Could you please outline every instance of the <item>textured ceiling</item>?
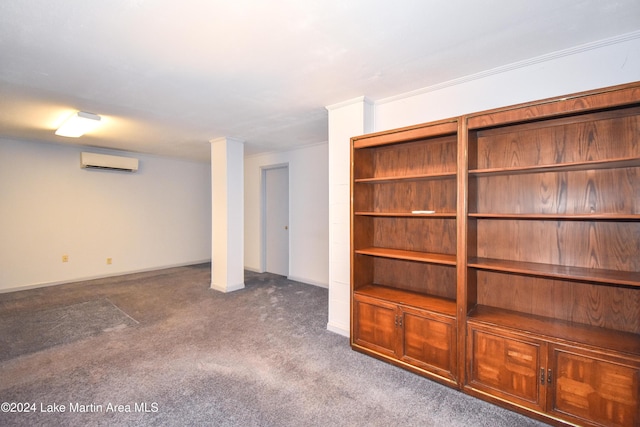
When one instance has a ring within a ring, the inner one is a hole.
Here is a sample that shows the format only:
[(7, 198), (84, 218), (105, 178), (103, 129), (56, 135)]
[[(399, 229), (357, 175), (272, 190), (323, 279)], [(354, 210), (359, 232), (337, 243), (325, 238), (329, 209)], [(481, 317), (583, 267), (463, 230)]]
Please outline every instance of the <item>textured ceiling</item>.
[[(226, 136), (245, 140), (245, 154), (286, 149), (327, 140), (327, 113), (324, 106), (364, 95), (374, 100), (433, 85), (540, 55), (640, 30), (640, 0), (483, 0), (401, 0), (397, 1), (359, 0), (1, 0), (0, 5), (0, 138), (86, 145), (208, 161), (211, 139)], [(105, 122), (99, 129), (76, 140), (55, 136), (53, 132), (62, 119), (76, 109), (100, 114)]]

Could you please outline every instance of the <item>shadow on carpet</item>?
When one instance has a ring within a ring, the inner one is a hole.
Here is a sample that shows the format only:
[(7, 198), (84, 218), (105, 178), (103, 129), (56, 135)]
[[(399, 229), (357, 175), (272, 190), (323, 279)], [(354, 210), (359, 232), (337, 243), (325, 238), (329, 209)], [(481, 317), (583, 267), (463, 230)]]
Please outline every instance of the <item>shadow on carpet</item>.
[(65, 344), (113, 330), (121, 329), (138, 324), (136, 320), (130, 317), (107, 299), (94, 300), (36, 312), (27, 317), (22, 313), (4, 316), (0, 316), (0, 362), (50, 348), (58, 345)]

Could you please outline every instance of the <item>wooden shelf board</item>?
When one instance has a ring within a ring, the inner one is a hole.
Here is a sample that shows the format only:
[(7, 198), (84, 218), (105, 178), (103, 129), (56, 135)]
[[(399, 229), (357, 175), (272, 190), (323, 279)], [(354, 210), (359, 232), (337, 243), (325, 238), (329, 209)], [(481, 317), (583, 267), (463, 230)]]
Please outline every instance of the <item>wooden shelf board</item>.
[(468, 314), (468, 322), (506, 328), (518, 333), (534, 334), (544, 338), (563, 342), (569, 345), (592, 346), (597, 342), (597, 347), (624, 353), (640, 358), (640, 335), (632, 333), (612, 330), (599, 327), (580, 324), (539, 316), (532, 315), (486, 306), (477, 306)]
[(601, 169), (621, 168), (636, 167), (640, 167), (640, 158), (621, 158), (614, 159), (590, 161), (570, 163), (561, 163), (550, 165), (512, 167), (481, 169), (469, 169), (469, 176), (482, 176), (499, 175), (523, 173), (532, 173), (555, 172)]
[(640, 272), (631, 272), (577, 267), (547, 264), (485, 258), (470, 258), (467, 266), (479, 269), (522, 274), (588, 282), (595, 282), (605, 284), (623, 285), (635, 287), (640, 287)]
[(454, 255), (435, 253), (429, 253), (414, 251), (403, 250), (383, 248), (370, 247), (367, 248), (355, 250), (356, 254), (368, 255), (389, 258), (439, 264), (456, 266), (456, 256)]
[(381, 299), (395, 303), (435, 312), (447, 316), (454, 319), (456, 315), (456, 301), (436, 296), (422, 294), (380, 285), (371, 284), (358, 288), (353, 292), (356, 294)]
[(456, 179), (456, 172), (454, 171), (452, 172), (433, 173), (427, 174), (421, 174), (400, 176), (380, 177), (362, 178), (358, 178), (354, 179), (354, 183), (368, 183), (372, 184), (383, 183), (387, 183), (403, 181), (416, 181), (436, 179)]
[(592, 220), (631, 221), (640, 221), (640, 214), (626, 214), (604, 213), (569, 214), (523, 213), (525, 214), (515, 213), (469, 213), (468, 216), (473, 218), (486, 219), (504, 219), (527, 220), (585, 220), (587, 221)]
[(354, 215), (359, 216), (365, 216), (388, 217), (426, 217), (449, 218), (456, 218), (456, 212), (440, 212), (421, 214), (414, 214), (410, 212), (379, 212), (359, 211), (354, 213)]

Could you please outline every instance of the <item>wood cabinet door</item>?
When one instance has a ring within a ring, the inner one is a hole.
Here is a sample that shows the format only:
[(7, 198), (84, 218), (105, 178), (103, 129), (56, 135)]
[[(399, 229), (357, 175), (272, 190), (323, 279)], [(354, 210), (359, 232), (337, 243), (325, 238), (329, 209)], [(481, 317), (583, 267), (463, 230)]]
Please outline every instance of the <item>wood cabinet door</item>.
[(488, 328), (479, 328), (475, 326), (470, 326), (468, 338), (467, 379), (469, 386), (504, 400), (537, 410), (544, 410), (546, 393), (546, 363), (547, 345), (541, 341), (521, 337), (498, 329)]
[(400, 313), (402, 321), (403, 335), (399, 352), (403, 361), (432, 372), (451, 380), (455, 381), (456, 365), (456, 337), (454, 320), (442, 317), (420, 310), (402, 307)]
[(587, 422), (596, 425), (634, 427), (640, 426), (640, 362), (610, 359), (600, 354), (554, 346), (551, 351), (550, 367), (554, 375), (553, 382), (555, 386), (550, 396), (550, 411), (577, 423)]
[(354, 314), (353, 343), (367, 348), (388, 356), (397, 357), (396, 351), (398, 346), (399, 335), (397, 331), (398, 328), (397, 305), (373, 298), (365, 297), (367, 296), (355, 295), (353, 305)]

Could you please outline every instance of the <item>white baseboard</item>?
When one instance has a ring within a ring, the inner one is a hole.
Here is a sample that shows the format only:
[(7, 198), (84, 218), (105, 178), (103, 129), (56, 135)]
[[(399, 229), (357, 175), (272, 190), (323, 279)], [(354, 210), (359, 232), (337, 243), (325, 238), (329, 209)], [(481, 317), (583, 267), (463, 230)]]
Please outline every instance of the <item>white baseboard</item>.
[(59, 285), (85, 281), (107, 278), (154, 271), (200, 264), (212, 262), (210, 258), (205, 260), (199, 260), (182, 263), (172, 264), (164, 266), (159, 266), (141, 269), (117, 272), (118, 273), (105, 274), (90, 276), (75, 277), (59, 281), (43, 282), (27, 285), (0, 289), (0, 293), (5, 293), (40, 288)]
[(302, 278), (294, 276), (287, 276), (287, 279), (290, 280), (299, 282), (328, 289), (328, 283), (324, 283), (304, 278)]
[(246, 288), (244, 282), (242, 283), (237, 284), (233, 285), (218, 285), (212, 282), (210, 287), (214, 290), (225, 293), (227, 293)]
[(348, 338), (350, 337), (350, 334), (349, 327), (346, 328), (342, 325), (332, 324), (330, 321), (327, 325), (327, 330), (334, 333), (344, 336)]

